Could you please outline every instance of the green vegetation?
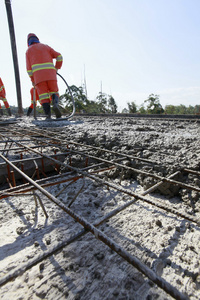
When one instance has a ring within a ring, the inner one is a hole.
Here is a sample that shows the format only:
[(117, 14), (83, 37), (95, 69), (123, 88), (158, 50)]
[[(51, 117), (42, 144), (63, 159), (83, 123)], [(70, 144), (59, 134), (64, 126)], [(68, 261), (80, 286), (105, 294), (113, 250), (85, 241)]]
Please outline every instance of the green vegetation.
[[(60, 96), (60, 103), (59, 103), (62, 114), (70, 114), (73, 109), (72, 95), (75, 102), (76, 113), (88, 113), (101, 114), (107, 113), (113, 114), (117, 113), (117, 105), (113, 96), (105, 93), (99, 92), (95, 100), (89, 100), (83, 88), (84, 87), (70, 86), (70, 91), (67, 89), (65, 93)], [(153, 93), (148, 96), (148, 98), (139, 106), (136, 105), (135, 101), (127, 102), (128, 108), (123, 108), (122, 113), (150, 114), (168, 114), (177, 115), (200, 114), (200, 105), (191, 106), (187, 107), (181, 104), (177, 106), (171, 105), (166, 105), (164, 109), (160, 103), (159, 95), (153, 94)], [(38, 105), (36, 109), (37, 114), (43, 114), (43, 110), (41, 106)], [(17, 108), (11, 107), (12, 113), (17, 113)], [(26, 113), (28, 108), (23, 111)]]
[[(76, 112), (93, 113), (117, 113), (117, 105), (113, 97), (104, 93), (100, 92), (99, 93), (95, 100), (88, 100), (86, 95), (82, 87), (76, 87), (75, 85), (71, 85), (73, 86), (70, 86), (71, 94), (67, 89), (65, 93), (66, 94), (61, 95), (60, 98), (60, 105), (62, 108), (63, 112), (64, 112), (68, 113), (72, 111), (73, 107), (72, 97), (73, 96), (75, 102)], [(72, 96), (71, 95), (72, 92)]]
[(190, 105), (187, 108), (186, 106), (181, 104), (181, 105), (176, 106), (172, 105), (166, 105), (164, 109), (160, 103), (159, 96), (159, 95), (150, 94), (149, 96), (140, 107), (136, 107), (138, 106), (134, 102), (128, 103), (128, 112), (131, 113), (150, 114), (167, 114), (178, 115), (199, 114), (200, 112), (200, 105), (195, 105), (194, 107)]

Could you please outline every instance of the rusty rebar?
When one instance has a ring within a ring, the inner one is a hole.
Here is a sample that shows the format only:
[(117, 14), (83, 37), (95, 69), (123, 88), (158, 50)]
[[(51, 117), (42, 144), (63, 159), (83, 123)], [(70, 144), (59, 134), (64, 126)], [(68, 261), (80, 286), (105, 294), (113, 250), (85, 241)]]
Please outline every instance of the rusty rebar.
[[(92, 175), (87, 172), (81, 170), (81, 169), (70, 166), (44, 154), (39, 153), (37, 150), (32, 149), (32, 150), (27, 146), (26, 145), (27, 151), (32, 151), (41, 155), (49, 159), (74, 171), (78, 174), (81, 174), (105, 185), (122, 192), (141, 200), (150, 204), (158, 207), (172, 213), (176, 215), (178, 215), (199, 225), (200, 225), (200, 221), (196, 218), (193, 216), (188, 215), (190, 214), (184, 214), (179, 211), (178, 211), (173, 208), (157, 202), (140, 196), (135, 193), (131, 192), (127, 192), (127, 190), (117, 186), (116, 185), (109, 182), (96, 177)], [(112, 163), (113, 164), (117, 166), (124, 167), (125, 167), (129, 170), (135, 170), (139, 173), (141, 174), (145, 174), (160, 180), (160, 181), (167, 182), (174, 184), (179, 185), (186, 188), (195, 190), (200, 192), (200, 188), (195, 188), (177, 181), (160, 176), (145, 172), (114, 162), (99, 158), (100, 161), (110, 164)], [(18, 144), (20, 144), (20, 142), (19, 142), (14, 141)], [(0, 156), (2, 156), (1, 153)]]
[[(116, 165), (116, 167), (122, 168), (126, 168), (126, 169), (131, 171), (142, 175), (151, 177), (160, 181), (166, 182), (171, 184), (180, 186), (180, 187), (196, 191), (200, 193), (200, 188), (196, 187), (183, 183), (182, 182), (166, 178), (166, 177), (161, 176), (140, 170), (133, 168), (134, 167), (125, 166), (116, 162), (114, 162), (104, 159), (91, 155), (89, 155), (89, 157), (100, 161), (108, 164), (112, 164), (111, 163)], [(68, 149), (68, 151), (72, 153), (74, 152), (77, 154), (83, 155), (87, 156), (86, 155), (81, 152), (76, 150), (76, 151)], [(38, 151), (36, 150), (34, 151), (33, 149), (34, 152), (38, 153)], [(61, 142), (57, 137), (56, 140), (60, 141)], [(14, 141), (17, 143), (20, 143), (18, 142)], [(80, 144), (83, 146), (85, 145)], [(10, 130), (11, 132), (13, 131), (11, 130)], [(116, 151), (115, 154), (117, 154)], [(101, 149), (100, 147), (99, 149)], [(120, 155), (119, 153), (118, 155)], [(58, 145), (57, 146), (58, 148)], [(63, 146), (62, 147), (63, 149)], [(87, 155), (88, 157), (88, 154)], [(70, 165), (71, 167), (71, 164)]]
[[(145, 195), (150, 193), (154, 191), (165, 182), (161, 181), (159, 182), (148, 189), (141, 194), (144, 196), (145, 196)], [(167, 177), (167, 179), (170, 179), (180, 174), (182, 172), (178, 171), (174, 173)]]
[(162, 278), (153, 272), (150, 268), (145, 265), (137, 258), (133, 256), (128, 252), (117, 244), (111, 239), (108, 237), (101, 231), (91, 224), (85, 219), (71, 210), (71, 209), (67, 207), (60, 201), (26, 175), (19, 169), (5, 158), (4, 156), (0, 154), (0, 157), (11, 165), (13, 169), (14, 169), (18, 172), (23, 176), (44, 195), (79, 223), (87, 230), (91, 232), (94, 236), (105, 244), (123, 258), (130, 264), (135, 267), (158, 286), (175, 299), (179, 300), (188, 300), (188, 297), (179, 292), (178, 290)]
[(69, 208), (74, 202), (83, 189), (85, 185), (85, 179), (83, 176), (82, 180), (83, 178), (83, 182), (81, 187), (74, 197), (73, 198), (68, 205)]

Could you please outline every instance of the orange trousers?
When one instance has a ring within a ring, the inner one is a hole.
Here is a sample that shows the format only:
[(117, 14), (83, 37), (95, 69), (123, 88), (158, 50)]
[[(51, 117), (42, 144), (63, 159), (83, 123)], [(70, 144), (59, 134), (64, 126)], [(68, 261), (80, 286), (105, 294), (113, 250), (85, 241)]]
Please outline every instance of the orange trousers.
[[(30, 108), (32, 108), (33, 110), (34, 106), (34, 88), (31, 88), (30, 92), (31, 96), (31, 103)], [(36, 100), (35, 98), (36, 102), (36, 106), (37, 105), (37, 101), (39, 101), (39, 96), (37, 91), (36, 89), (35, 94)]]
[(36, 87), (37, 91), (39, 95), (39, 101), (41, 104), (45, 103), (49, 103), (51, 102), (51, 98), (52, 94), (57, 94), (59, 96), (58, 92), (58, 88), (57, 81), (55, 80), (51, 80), (49, 81), (44, 81), (37, 84)]
[[(4, 102), (5, 108), (9, 108), (9, 104), (6, 98), (4, 98), (0, 97), (0, 99)], [(0, 110), (2, 108), (0, 103)]]

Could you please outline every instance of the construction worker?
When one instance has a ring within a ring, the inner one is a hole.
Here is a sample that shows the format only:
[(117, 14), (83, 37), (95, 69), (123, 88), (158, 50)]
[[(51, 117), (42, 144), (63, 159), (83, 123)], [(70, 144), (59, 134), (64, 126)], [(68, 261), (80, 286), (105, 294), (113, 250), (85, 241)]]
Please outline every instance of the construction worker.
[[(11, 116), (11, 112), (9, 104), (6, 98), (6, 93), (4, 85), (1, 78), (0, 79), (0, 99), (3, 101), (6, 108), (9, 116)], [(3, 115), (3, 111), (0, 103), (0, 114)]]
[[(31, 97), (31, 105), (29, 107), (27, 112), (27, 116), (31, 116), (30, 115), (34, 107), (34, 88), (32, 87), (30, 91)], [(37, 91), (35, 87), (35, 100), (37, 104), (37, 101), (39, 101), (39, 96)]]
[[(57, 118), (61, 118), (61, 113), (58, 106), (59, 98), (56, 71), (61, 68), (63, 60), (61, 54), (53, 49), (47, 45), (41, 43), (36, 35), (32, 33), (30, 33), (27, 38), (28, 46), (26, 53), (26, 68), (32, 82), (33, 86), (35, 86), (39, 95), (39, 100), (41, 104), (48, 120), (51, 118), (51, 111), (50, 107), (51, 95), (52, 99), (53, 109), (55, 113)], [(54, 67), (53, 59), (57, 59)]]

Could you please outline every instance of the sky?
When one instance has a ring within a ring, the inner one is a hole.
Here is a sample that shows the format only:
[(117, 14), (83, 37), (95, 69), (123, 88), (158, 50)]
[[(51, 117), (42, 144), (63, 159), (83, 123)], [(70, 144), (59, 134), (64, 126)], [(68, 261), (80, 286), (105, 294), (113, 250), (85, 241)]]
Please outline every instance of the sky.
[[(200, 104), (200, 20), (199, 16), (200, 6), (200, 0), (87, 0), (11, 0), (19, 67), (22, 97), (22, 104), (24, 108), (30, 106), (30, 89), (32, 85), (26, 70), (25, 54), (27, 49), (27, 36), (30, 32), (36, 34), (39, 38), (41, 43), (47, 44), (63, 55), (63, 65), (59, 72), (65, 79), (69, 85), (82, 86), (85, 79), (88, 99), (94, 101), (100, 91), (113, 96), (120, 112), (124, 108), (128, 108), (127, 102), (134, 102), (139, 108), (151, 93), (159, 95), (160, 103), (164, 107), (168, 105), (177, 105), (194, 106)], [(0, 17), (1, 35), (0, 58), (0, 76), (4, 83), (9, 104), (18, 106), (14, 70), (5, 0), (0, 0)], [(60, 95), (65, 92), (66, 87), (62, 79), (58, 77), (58, 83)]]

